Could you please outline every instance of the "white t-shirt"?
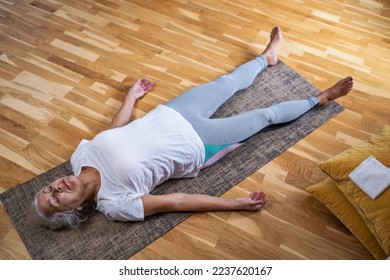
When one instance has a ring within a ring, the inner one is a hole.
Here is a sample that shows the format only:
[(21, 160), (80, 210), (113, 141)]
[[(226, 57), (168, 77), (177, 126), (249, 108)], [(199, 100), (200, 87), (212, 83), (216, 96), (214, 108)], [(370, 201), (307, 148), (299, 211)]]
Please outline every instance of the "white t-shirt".
[(204, 160), (204, 145), (192, 126), (178, 112), (164, 105), (160, 105), (141, 118), (131, 122), (125, 126), (104, 131), (98, 134), (91, 141), (83, 139), (70, 159), (74, 174), (78, 176), (83, 166), (90, 166), (95, 168), (100, 172), (101, 180), (101, 187), (98, 194), (97, 209), (106, 215), (109, 219), (123, 221), (144, 220), (144, 211), (141, 196), (149, 193), (158, 185), (170, 178), (196, 177), (202, 167)]

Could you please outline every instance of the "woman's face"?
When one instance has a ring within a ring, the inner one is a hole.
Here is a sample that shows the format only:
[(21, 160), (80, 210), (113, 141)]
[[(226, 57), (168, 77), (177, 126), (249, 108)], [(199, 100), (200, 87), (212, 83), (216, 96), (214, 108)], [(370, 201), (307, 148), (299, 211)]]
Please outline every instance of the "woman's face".
[(39, 194), (37, 202), (39, 207), (44, 214), (51, 217), (54, 213), (63, 212), (72, 209), (79, 209), (84, 200), (82, 195), (85, 188), (83, 186), (82, 182), (75, 176), (68, 176), (56, 180), (43, 189), (41, 193)]

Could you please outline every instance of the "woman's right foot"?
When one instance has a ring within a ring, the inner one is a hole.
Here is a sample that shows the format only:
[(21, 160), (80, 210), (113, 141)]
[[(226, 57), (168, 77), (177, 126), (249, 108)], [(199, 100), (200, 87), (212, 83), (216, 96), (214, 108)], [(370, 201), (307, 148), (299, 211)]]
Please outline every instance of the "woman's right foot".
[(277, 26), (272, 29), (270, 36), (270, 41), (262, 54), (266, 57), (268, 65), (271, 66), (277, 65), (276, 64), (278, 60), (277, 53), (277, 47), (281, 41), (282, 39), (282, 33), (281, 28)]
[(319, 106), (323, 106), (327, 104), (330, 101), (346, 95), (352, 90), (353, 86), (353, 78), (349, 76), (345, 78), (340, 80), (334, 85), (326, 90), (317, 95), (317, 97), (319, 101)]

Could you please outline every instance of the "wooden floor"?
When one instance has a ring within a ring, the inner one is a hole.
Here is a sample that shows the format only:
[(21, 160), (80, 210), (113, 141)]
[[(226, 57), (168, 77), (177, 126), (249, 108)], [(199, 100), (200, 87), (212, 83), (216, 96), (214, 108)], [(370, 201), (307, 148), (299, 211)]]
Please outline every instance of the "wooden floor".
[[(342, 77), (352, 74), (356, 85), (350, 95), (338, 101), (346, 110), (226, 193), (226, 197), (249, 194), (253, 190), (265, 189), (271, 199), (265, 210), (256, 213), (238, 212), (208, 213), (196, 214), (135, 255), (130, 259), (372, 259), (371, 255), (347, 229), (321, 204), (305, 191), (306, 187), (323, 180), (325, 176), (318, 167), (318, 163), (368, 138), (390, 122), (390, 2), (386, 0), (315, 1), (195, 0), (136, 0), (132, 1), (114, 0), (28, 0), (22, 1), (0, 0), (0, 193), (30, 179), (69, 159), (80, 139), (93, 137), (96, 133), (106, 128), (124, 98), (127, 88), (139, 77), (146, 76), (154, 80), (157, 85), (154, 90), (137, 103), (133, 118), (140, 117), (157, 105), (166, 102), (190, 87), (203, 83), (231, 70), (260, 52), (268, 42), (268, 35), (273, 26), (279, 25), (284, 32), (284, 39), (279, 51), (280, 59), (317, 87), (323, 89), (330, 86)], [(0, 204), (0, 259), (30, 259), (29, 254), (4, 210)]]

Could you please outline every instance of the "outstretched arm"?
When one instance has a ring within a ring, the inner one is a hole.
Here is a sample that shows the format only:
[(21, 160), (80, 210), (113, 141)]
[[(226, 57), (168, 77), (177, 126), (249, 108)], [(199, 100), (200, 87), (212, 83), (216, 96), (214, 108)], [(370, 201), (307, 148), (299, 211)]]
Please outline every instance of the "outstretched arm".
[(249, 197), (228, 199), (226, 198), (217, 197), (199, 194), (195, 194), (175, 193), (163, 195), (152, 195), (148, 194), (141, 197), (143, 204), (145, 217), (159, 213), (168, 212), (203, 211), (242, 210), (246, 210), (255, 211), (263, 208), (266, 203), (266, 194), (263, 192), (254, 192)]
[(138, 99), (151, 90), (153, 86), (153, 82), (150, 80), (145, 78), (137, 80), (135, 84), (130, 88), (126, 97), (119, 110), (112, 120), (111, 124), (110, 124), (109, 128), (121, 127), (129, 123), (131, 119), (131, 115), (136, 101)]

